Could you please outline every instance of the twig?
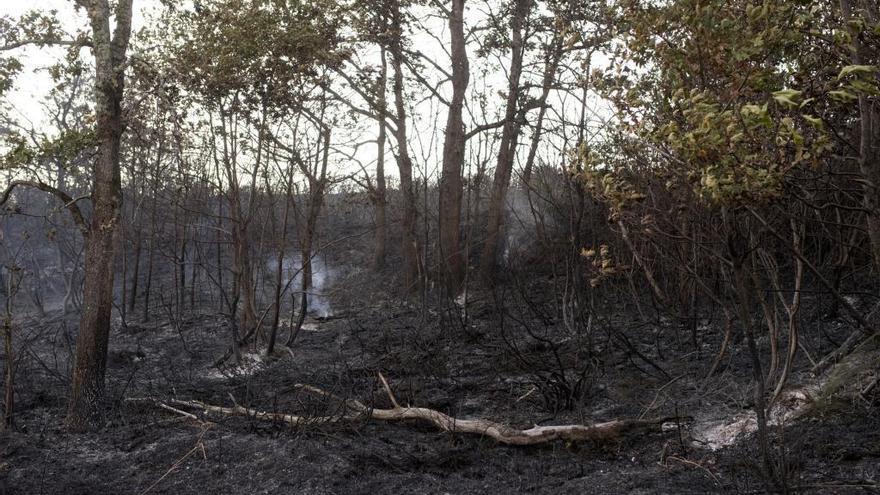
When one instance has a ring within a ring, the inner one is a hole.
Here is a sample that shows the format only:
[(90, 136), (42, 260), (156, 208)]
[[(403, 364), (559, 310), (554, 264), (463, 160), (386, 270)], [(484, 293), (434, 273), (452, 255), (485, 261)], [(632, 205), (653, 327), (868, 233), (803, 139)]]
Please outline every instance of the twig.
[(198, 437), (195, 445), (185, 454), (172, 464), (172, 466), (159, 478), (147, 488), (140, 492), (140, 495), (145, 495), (158, 485), (163, 480), (175, 471), (191, 456), (200, 450), (204, 459), (207, 459), (206, 451), (203, 442), (203, 438), (206, 433), (214, 424), (206, 423)]
[(721, 481), (706, 467), (696, 462), (674, 456), (667, 456), (666, 459), (669, 460), (674, 460), (686, 465), (701, 469), (707, 473), (717, 484), (721, 485)]
[(401, 407), (397, 401), (388, 384), (385, 378), (381, 372), (378, 372), (378, 376), (390, 400), (396, 409), (400, 409)]
[(162, 408), (175, 413), (197, 421), (199, 421), (198, 417), (191, 413), (175, 408), (163, 403), (158, 403), (158, 406)]
[(651, 410), (659, 397), (660, 393), (669, 386), (671, 385), (684, 376), (686, 376), (683, 374), (676, 377), (669, 381), (658, 389), (655, 394), (654, 398), (651, 403), (650, 403), (639, 417), (641, 419)]

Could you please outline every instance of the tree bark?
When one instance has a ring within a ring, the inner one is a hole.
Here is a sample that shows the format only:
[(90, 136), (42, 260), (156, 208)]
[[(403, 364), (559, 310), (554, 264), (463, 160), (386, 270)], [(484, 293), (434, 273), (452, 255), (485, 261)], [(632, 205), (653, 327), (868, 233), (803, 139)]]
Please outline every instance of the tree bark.
[[(875, 98), (860, 92), (858, 99), (860, 118), (859, 147), (859, 164), (864, 186), (863, 206), (867, 212), (867, 229), (869, 236), (871, 251), (875, 270), (880, 271), (880, 189), (880, 130), (880, 101)], [(869, 50), (861, 41), (859, 30), (850, 22), (853, 16), (851, 0), (840, 0), (839, 4), (844, 22), (852, 39), (852, 63), (859, 66), (868, 63), (871, 57)]]
[(21, 282), (21, 270), (8, 270), (6, 279), (0, 278), (0, 284), (5, 284), (5, 304), (3, 322), (3, 330), (5, 365), (4, 394), (4, 404), (3, 419), (0, 423), (0, 431), (11, 428), (14, 422), (14, 386), (16, 366), (16, 361), (13, 343), (13, 325), (12, 304)]
[(154, 266), (156, 250), (157, 224), (157, 209), (159, 185), (159, 179), (163, 154), (164, 139), (160, 138), (158, 145), (156, 159), (152, 179), (151, 217), (150, 224), (150, 235), (148, 243), (147, 266), (147, 271), (143, 295), (144, 302), (143, 302), (141, 322), (147, 322), (149, 319), (149, 315)]
[(376, 232), (373, 263), (374, 270), (378, 271), (384, 268), (386, 255), (387, 227), (386, 202), (385, 157), (385, 148), (387, 137), (387, 130), (385, 121), (387, 110), (386, 94), (387, 70), (386, 50), (383, 45), (380, 49), (381, 66), (378, 84), (378, 95), (379, 129), (377, 143), (376, 183), (374, 202), (376, 210)]
[(756, 342), (751, 316), (752, 309), (751, 294), (755, 287), (751, 285), (751, 278), (748, 272), (747, 260), (750, 254), (749, 237), (740, 232), (740, 225), (736, 224), (735, 214), (725, 210), (722, 214), (724, 227), (727, 231), (727, 245), (728, 257), (732, 266), (732, 284), (736, 298), (736, 305), (740, 322), (745, 335), (752, 366), (752, 373), (755, 384), (753, 395), (762, 461), (762, 468), (766, 480), (775, 487), (777, 480), (770, 450), (765, 389), (765, 379)]
[(138, 224), (134, 243), (133, 272), (131, 278), (131, 284), (128, 302), (128, 311), (133, 312), (135, 308), (137, 294), (140, 265), (140, 261), (142, 249), (142, 228)]
[(517, 147), (520, 124), (517, 118), (523, 58), (523, 29), (530, 5), (529, 0), (515, 0), (511, 21), (511, 63), (509, 71), (508, 92), (506, 101), (505, 118), (495, 172), (487, 222), (487, 235), (480, 260), (484, 278), (490, 282), (494, 277), (499, 248), (499, 234), (501, 230), (507, 191), (509, 187)]
[[(289, 220), (289, 216), (293, 191), (293, 170), (289, 172), (285, 195), (285, 204), (281, 228), (278, 237), (274, 295), (274, 303), (272, 324), (270, 330), (266, 353), (268, 357), (273, 354), (280, 320), (281, 302), (283, 286), (284, 264), (284, 260), (287, 242), (287, 233)], [(276, 217), (273, 212), (273, 219)]]
[(418, 277), (419, 255), (419, 242), (416, 232), (418, 217), (417, 205), (413, 180), (413, 165), (408, 146), (406, 109), (404, 100), (403, 67), (404, 61), (402, 33), (401, 34), (402, 16), (399, 1), (395, 1), (392, 12), (394, 35), (389, 48), (392, 56), (392, 67), (394, 71), (393, 89), (395, 100), (395, 107), (397, 122), (394, 133), (397, 144), (397, 154), (396, 158), (400, 177), (400, 190), (403, 205), (402, 224), (402, 249), (404, 261), (403, 272), (403, 291), (408, 294), (418, 288), (421, 283)]
[(308, 176), (310, 185), (309, 198), (309, 206), (305, 227), (301, 235), (301, 304), (300, 313), (296, 325), (288, 337), (287, 346), (292, 345), (302, 326), (308, 309), (308, 295), (312, 288), (313, 282), (313, 270), (312, 265), (314, 240), (317, 232), (317, 223), (323, 204), (323, 200), (326, 187), (331, 131), (330, 127), (321, 122), (317, 123), (323, 127), (321, 134), (322, 138), (320, 150), (321, 162), (319, 172), (309, 173), (307, 167), (303, 164), (302, 169)]
[(120, 0), (116, 7), (115, 32), (111, 35), (109, 2), (105, 0), (78, 0), (86, 9), (91, 23), (95, 64), (96, 133), (99, 141), (97, 158), (95, 162), (92, 190), (93, 213), (90, 226), (90, 234), (86, 240), (85, 271), (83, 302), (77, 339), (70, 398), (66, 423), (70, 430), (81, 430), (95, 424), (100, 415), (104, 386), (113, 294), (114, 235), (120, 215), (122, 200), (120, 165), (120, 147), (123, 130), (122, 100), (124, 85), (124, 64), (131, 30), (132, 0)]
[(442, 285), (449, 294), (458, 294), (464, 275), (464, 266), (460, 240), (461, 207), (462, 197), (462, 172), (466, 139), (463, 121), (463, 111), (465, 94), (469, 81), (469, 66), (464, 31), (464, 17), (465, 0), (453, 0), (448, 21), (451, 39), (452, 84), (453, 91), (448, 110), (442, 161), (442, 168), (439, 189), (439, 234), (442, 277)]

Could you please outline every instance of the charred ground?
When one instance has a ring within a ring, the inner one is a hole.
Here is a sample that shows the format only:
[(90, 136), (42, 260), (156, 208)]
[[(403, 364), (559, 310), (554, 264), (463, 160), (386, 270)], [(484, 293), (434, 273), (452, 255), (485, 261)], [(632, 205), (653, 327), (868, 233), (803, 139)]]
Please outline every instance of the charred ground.
[[(291, 348), (266, 359), (259, 348), (243, 350), (243, 365), (215, 364), (227, 349), (229, 319), (210, 311), (191, 311), (179, 320), (158, 315), (145, 322), (116, 320), (111, 341), (105, 425), (97, 432), (69, 435), (63, 427), (75, 319), (71, 316), (24, 317), (19, 323), (16, 428), (2, 436), (0, 475), (6, 493), (341, 493), (688, 493), (761, 491), (767, 486), (760, 471), (756, 441), (746, 434), (718, 451), (701, 444), (691, 432), (704, 422), (730, 419), (751, 409), (749, 362), (740, 338), (715, 376), (704, 376), (724, 334), (715, 321), (640, 320), (634, 308), (613, 300), (597, 301), (599, 307), (614, 308), (592, 322), (590, 334), (572, 335), (555, 315), (552, 274), (533, 264), (527, 278), (515, 269), (494, 291), (472, 290), (465, 305), (428, 296), (404, 300), (389, 291), (375, 290), (378, 281), (394, 287), (393, 270), (379, 276), (358, 267), (358, 244), (354, 241), (326, 253), (339, 275), (325, 291), (334, 312), (326, 319), (309, 318)], [(339, 412), (339, 401), (319, 399), (295, 387), (302, 382), (377, 407), (391, 407), (376, 377), (383, 372), (401, 402), (435, 409), (460, 418), (482, 417), (526, 427), (536, 424), (592, 423), (617, 418), (676, 416), (662, 430), (628, 435), (608, 442), (576, 444), (557, 442), (535, 447), (510, 447), (482, 437), (444, 433), (419, 422), (358, 421), (296, 427), (248, 418), (193, 413), (197, 421), (156, 405), (169, 397), (229, 406), (233, 401), (256, 409), (321, 416)], [(773, 427), (773, 443), (790, 486), (822, 493), (866, 493), (877, 479), (880, 462), (880, 397), (875, 389), (865, 397), (842, 396), (811, 411), (784, 427)], [(831, 348), (851, 330), (842, 320), (823, 319), (824, 304), (817, 299), (810, 304), (816, 324), (802, 336), (806, 346), (818, 355)], [(799, 372), (791, 387), (808, 378)]]

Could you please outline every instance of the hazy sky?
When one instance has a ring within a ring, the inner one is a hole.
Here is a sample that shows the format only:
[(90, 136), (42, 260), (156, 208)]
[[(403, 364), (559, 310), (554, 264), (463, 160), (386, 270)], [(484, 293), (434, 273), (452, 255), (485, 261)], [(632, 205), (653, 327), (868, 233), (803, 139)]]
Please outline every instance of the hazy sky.
[[(63, 48), (55, 48), (21, 47), (14, 52), (24, 64), (24, 70), (15, 82), (14, 89), (5, 98), (24, 116), (36, 124), (42, 119), (43, 111), (39, 103), (48, 93), (52, 84), (50, 78), (44, 69), (63, 57), (65, 52)], [(44, 11), (56, 11), (64, 29), (71, 33), (89, 28), (85, 12), (81, 9), (76, 11), (73, 0), (0, 0), (0, 15), (16, 18), (29, 11), (35, 10)], [(133, 16), (134, 29), (138, 29), (144, 24), (144, 10), (148, 11), (159, 3), (155, 0), (134, 0), (135, 12)]]

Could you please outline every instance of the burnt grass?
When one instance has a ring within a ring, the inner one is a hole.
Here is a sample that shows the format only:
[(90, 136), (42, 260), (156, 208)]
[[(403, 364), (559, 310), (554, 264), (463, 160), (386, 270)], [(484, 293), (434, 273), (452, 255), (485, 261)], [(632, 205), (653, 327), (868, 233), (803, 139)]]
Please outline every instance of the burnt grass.
[[(116, 320), (110, 346), (105, 424), (95, 432), (70, 434), (63, 427), (76, 316), (22, 317), (17, 330), (16, 428), (0, 436), (0, 494), (40, 494), (163, 493), (174, 494), (279, 493), (745, 493), (765, 490), (755, 438), (746, 438), (716, 452), (693, 444), (688, 427), (699, 418), (729, 416), (751, 408), (750, 371), (744, 343), (738, 338), (718, 374), (704, 377), (722, 338), (717, 322), (698, 325), (666, 318), (643, 323), (624, 302), (599, 300), (596, 306), (618, 309), (593, 322), (589, 332), (572, 335), (555, 315), (552, 298), (554, 280), (548, 275), (469, 295), (467, 315), (451, 301), (403, 299), (382, 288), (395, 285), (393, 269), (381, 276), (353, 268), (340, 271), (331, 291), (333, 317), (313, 322), (318, 330), (302, 330), (292, 348), (243, 371), (213, 364), (227, 349), (229, 322), (210, 309), (184, 312), (178, 321), (160, 311), (147, 322)], [(235, 402), (261, 410), (322, 416), (338, 413), (341, 405), (295, 387), (302, 382), (379, 408), (392, 405), (377, 381), (378, 371), (387, 376), (400, 403), (433, 408), (463, 418), (484, 417), (522, 427), (538, 424), (589, 423), (619, 418), (678, 416), (663, 429), (642, 431), (602, 443), (553, 443), (532, 447), (509, 447), (479, 436), (445, 433), (420, 422), (359, 421), (294, 427), (245, 417), (229, 417), (187, 409), (198, 421), (132, 398), (193, 399), (228, 407)], [(880, 458), (880, 396), (838, 402), (773, 432), (774, 454), (790, 486), (817, 493), (868, 493), (871, 487), (854, 485), (878, 481)], [(816, 354), (827, 350), (851, 331), (842, 321), (817, 319), (804, 330), (804, 344)], [(344, 262), (352, 253), (341, 253), (335, 261)], [(262, 352), (262, 344), (244, 353)]]

